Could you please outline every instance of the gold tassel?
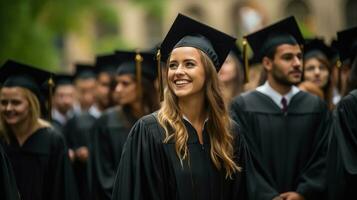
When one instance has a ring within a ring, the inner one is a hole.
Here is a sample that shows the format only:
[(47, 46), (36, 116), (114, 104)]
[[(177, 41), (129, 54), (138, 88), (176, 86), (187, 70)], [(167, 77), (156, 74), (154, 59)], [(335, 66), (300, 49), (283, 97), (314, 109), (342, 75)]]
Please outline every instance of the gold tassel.
[(137, 91), (139, 99), (143, 98), (142, 97), (142, 66), (143, 58), (140, 54), (138, 50), (137, 49), (135, 59), (136, 67), (136, 71), (137, 87), (138, 85)]
[(48, 81), (49, 92), (48, 103), (48, 117), (49, 121), (52, 121), (52, 101), (53, 91), (53, 87), (55, 86), (52, 75), (51, 73), (49, 80)]
[(163, 83), (161, 63), (161, 54), (160, 47), (157, 52), (156, 58), (157, 62), (158, 72), (159, 90), (159, 94), (160, 102), (164, 101), (163, 100)]
[(245, 73), (245, 76), (244, 83), (248, 83), (249, 81), (249, 62), (247, 52), (248, 54), (247, 50), (247, 46), (248, 44), (246, 38), (243, 38), (243, 43), (242, 41), (243, 49), (243, 53), (242, 51), (243, 57), (244, 66), (245, 70), (244, 69)]

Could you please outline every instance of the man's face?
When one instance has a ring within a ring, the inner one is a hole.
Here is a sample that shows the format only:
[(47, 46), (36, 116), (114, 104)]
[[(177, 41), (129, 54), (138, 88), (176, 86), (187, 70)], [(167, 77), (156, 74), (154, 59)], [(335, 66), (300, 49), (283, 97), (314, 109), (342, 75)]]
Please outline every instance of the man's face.
[(111, 102), (110, 95), (111, 78), (109, 74), (103, 72), (98, 75), (96, 89), (96, 99), (98, 104), (100, 104), (100, 106), (104, 108), (108, 107)]
[(290, 86), (298, 83), (301, 81), (302, 73), (302, 53), (299, 45), (282, 44), (277, 47), (273, 60), (265, 57), (263, 61), (268, 72), (271, 76), (278, 84)]
[(56, 88), (54, 95), (53, 102), (54, 106), (57, 110), (63, 114), (65, 114), (70, 110), (72, 109), (74, 104), (75, 98), (75, 89), (73, 85), (68, 85), (61, 85)]
[(96, 81), (93, 77), (93, 79), (78, 79), (76, 82), (76, 87), (77, 97), (82, 109), (86, 110), (90, 108), (91, 106), (95, 101), (95, 95)]

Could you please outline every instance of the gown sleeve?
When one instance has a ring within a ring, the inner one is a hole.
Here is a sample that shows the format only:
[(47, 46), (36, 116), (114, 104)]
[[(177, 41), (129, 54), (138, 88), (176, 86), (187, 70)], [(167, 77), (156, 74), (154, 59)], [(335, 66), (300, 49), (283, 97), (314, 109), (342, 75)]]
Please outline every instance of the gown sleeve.
[(57, 200), (79, 200), (78, 192), (73, 172), (68, 156), (68, 151), (64, 140), (59, 133), (53, 131), (52, 135), (52, 139), (50, 165), (49, 172), (53, 177), (52, 183), (48, 183), (53, 187), (48, 189), (53, 192), (50, 192), (50, 199)]
[(302, 171), (302, 173), (299, 179), (296, 191), (301, 194), (307, 199), (317, 199), (321, 198), (324, 194), (326, 187), (326, 161), (327, 151), (328, 137), (329, 135), (327, 130), (331, 121), (330, 113), (326, 108), (324, 113), (323, 111), (321, 115), (321, 119), (315, 143), (317, 146), (314, 151), (311, 157), (306, 166)]
[(2, 147), (1, 142), (0, 144), (0, 199), (9, 200), (20, 200), (20, 199), (15, 179), (10, 162), (7, 157)]
[(114, 186), (112, 198), (114, 200), (157, 200), (174, 199), (168, 196), (169, 193), (166, 170), (169, 168), (165, 166), (165, 159), (161, 134), (158, 125), (153, 118), (155, 116), (150, 115), (145, 118), (151, 118), (151, 120), (140, 119), (132, 128), (130, 132), (122, 153), (121, 160), (118, 169)]
[(98, 198), (110, 199), (112, 191), (116, 170), (115, 172), (116, 166), (114, 166), (114, 158), (111, 147), (111, 139), (108, 132), (104, 118), (105, 117), (101, 117), (93, 126), (91, 144), (91, 151), (92, 155), (91, 158), (91, 162), (93, 181), (93, 188), (95, 191), (94, 195)]
[[(279, 192), (274, 188), (273, 183), (269, 182), (269, 180), (272, 180), (267, 172), (263, 167), (261, 163), (259, 158), (259, 154), (255, 153), (254, 143), (248, 140), (244, 135), (248, 134), (249, 129), (248, 122), (243, 110), (240, 105), (244, 105), (244, 103), (240, 97), (237, 97), (230, 106), (230, 116), (239, 126), (238, 132), (240, 137), (240, 147), (244, 153), (244, 163), (243, 170), (245, 170), (245, 180), (246, 188), (248, 199), (255, 200), (270, 200), (279, 195)], [(249, 145), (252, 148), (248, 148)]]

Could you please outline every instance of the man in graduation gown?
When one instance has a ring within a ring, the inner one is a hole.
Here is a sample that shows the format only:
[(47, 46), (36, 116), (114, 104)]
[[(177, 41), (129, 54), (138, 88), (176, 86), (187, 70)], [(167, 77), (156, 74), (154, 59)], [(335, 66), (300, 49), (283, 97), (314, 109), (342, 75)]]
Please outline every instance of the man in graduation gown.
[[(63, 130), (69, 147), (73, 150), (73, 165), (81, 199), (89, 199), (90, 197), (91, 175), (89, 167), (90, 141), (90, 135), (92, 127), (97, 118), (99, 118), (103, 111), (111, 106), (111, 100), (113, 76), (113, 72), (115, 71), (116, 65), (115, 54), (107, 55), (98, 56), (97, 58), (95, 67), (77, 65), (77, 73), (76, 73), (78, 87), (84, 85), (81, 93), (85, 96), (91, 96), (88, 92), (94, 92), (93, 97), (96, 101), (89, 107), (87, 103), (83, 107), (90, 108), (87, 110), (77, 114), (69, 120)], [(90, 99), (90, 97), (82, 97), (82, 99)], [(87, 91), (90, 87), (93, 91)], [(89, 101), (81, 101), (84, 102), (91, 102)], [(79, 80), (82, 83), (78, 83)], [(93, 88), (90, 86), (96, 86)], [(93, 85), (94, 81), (96, 84)]]
[(337, 33), (340, 58), (344, 65), (348, 65), (351, 69), (347, 86), (351, 91), (340, 101), (333, 113), (333, 122), (329, 130), (330, 135), (328, 156), (327, 159), (327, 191), (329, 200), (340, 199), (356, 199), (355, 189), (357, 188), (357, 125), (356, 127), (357, 118), (357, 56), (356, 52), (357, 48), (357, 26)]
[(257, 199), (269, 199), (304, 200), (314, 200), (321, 199), (325, 188), (325, 170), (326, 138), (325, 129), (328, 119), (328, 111), (324, 102), (316, 96), (301, 91), (293, 85), (301, 82), (302, 70), (302, 52), (300, 46), (304, 41), (293, 16), (281, 21), (246, 37), (255, 54), (258, 54), (267, 73), (267, 81), (261, 86), (234, 99), (231, 105), (231, 112), (233, 119), (237, 121), (244, 131), (249, 149), (253, 157), (260, 162), (264, 172), (263, 176), (269, 181), (265, 187), (256, 188)]
[(0, 146), (0, 199), (7, 200), (18, 200), (20, 199), (14, 175), (12, 171), (12, 168), (10, 163), (3, 149), (1, 143)]
[(62, 133), (63, 132), (63, 128), (66, 124), (69, 119), (73, 116), (73, 109), (75, 97), (75, 89), (73, 83), (73, 78), (71, 75), (67, 74), (56, 74), (54, 78), (54, 82), (55, 84), (53, 97), (52, 102), (53, 102), (52, 113), (52, 124), (58, 131)]

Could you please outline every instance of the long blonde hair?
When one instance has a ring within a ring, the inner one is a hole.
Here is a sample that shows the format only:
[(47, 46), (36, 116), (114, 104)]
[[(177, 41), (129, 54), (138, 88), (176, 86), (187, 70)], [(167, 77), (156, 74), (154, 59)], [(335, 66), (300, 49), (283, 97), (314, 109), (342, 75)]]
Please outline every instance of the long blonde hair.
[[(29, 104), (29, 119), (32, 126), (33, 127), (37, 126), (38, 127), (51, 127), (50, 123), (40, 118), (41, 116), (41, 112), (40, 103), (37, 97), (28, 89), (20, 87), (17, 87), (21, 90), (20, 91), (25, 97)], [(10, 130), (9, 127), (2, 117), (0, 115), (0, 138), (5, 138), (6, 142), (9, 142), (9, 135), (8, 135)], [(2, 87), (1, 89), (0, 87), (0, 93), (1, 91)]]
[[(206, 82), (204, 88), (206, 96), (205, 95), (205, 100), (207, 107), (208, 115), (207, 132), (208, 132), (211, 144), (210, 155), (215, 167), (220, 170), (223, 166), (226, 172), (226, 178), (231, 176), (236, 172), (242, 170), (234, 161), (234, 152), (233, 141), (234, 139), (231, 133), (231, 121), (219, 88), (219, 82), (217, 73), (213, 64), (209, 57), (206, 54), (199, 50), (201, 60), (205, 69)], [(167, 76), (166, 79), (167, 86), (164, 92), (164, 100), (160, 109), (158, 112), (158, 121), (165, 131), (165, 137), (164, 142), (166, 143), (171, 139), (175, 139), (175, 147), (177, 155), (181, 161), (189, 157), (187, 144), (188, 138), (188, 133), (182, 119), (182, 114), (178, 105), (178, 99), (177, 97), (169, 86)]]

